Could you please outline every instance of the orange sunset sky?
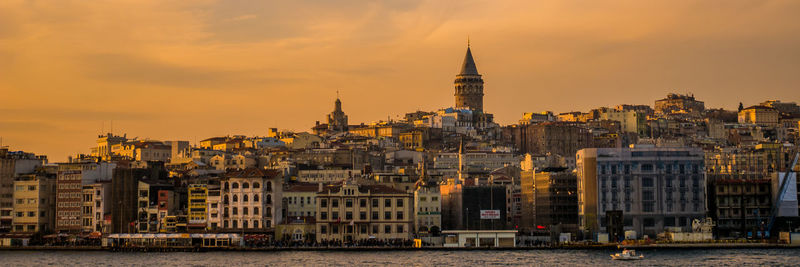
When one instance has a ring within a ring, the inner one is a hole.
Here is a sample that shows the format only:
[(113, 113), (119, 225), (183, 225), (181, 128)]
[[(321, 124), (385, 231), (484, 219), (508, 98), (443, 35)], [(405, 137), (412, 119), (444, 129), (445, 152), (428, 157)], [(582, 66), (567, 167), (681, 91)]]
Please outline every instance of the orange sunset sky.
[(800, 1), (492, 1), (448, 0), (426, 1), (144, 1), (28, 1), (4, 0), (0, 4), (0, 136), (11, 149), (47, 154), (52, 161), (61, 161), (76, 153), (88, 153), (97, 135), (113, 121), (115, 133), (161, 140), (197, 140), (225, 134), (265, 135), (268, 127), (305, 131), (331, 111), (338, 89), (351, 124), (393, 118), (417, 110), (435, 110), (453, 105), (453, 80), (463, 59), (468, 35), (479, 71), (485, 76), (485, 108), (501, 124), (514, 123), (525, 112), (548, 110), (558, 113), (621, 104), (649, 104), (671, 92), (692, 93), (709, 107), (735, 109), (740, 101), (749, 106), (768, 99), (800, 102)]

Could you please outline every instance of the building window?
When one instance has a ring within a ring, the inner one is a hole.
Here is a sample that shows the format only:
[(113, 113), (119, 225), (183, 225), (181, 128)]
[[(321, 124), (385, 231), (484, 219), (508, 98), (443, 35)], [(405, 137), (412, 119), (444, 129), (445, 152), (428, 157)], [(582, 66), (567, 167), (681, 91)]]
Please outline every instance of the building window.
[(360, 212), (360, 218), (358, 219), (362, 220), (366, 220), (367, 218), (366, 212), (362, 212), (364, 211)]
[(645, 187), (653, 187), (653, 179), (648, 177), (644, 178), (642, 178), (642, 186)]
[(260, 183), (256, 182), (253, 183), (253, 188), (257, 189), (260, 188)]
[(379, 232), (379, 225), (375, 224), (373, 225), (372, 226), (372, 232), (370, 233), (374, 234), (378, 234)]
[(652, 202), (645, 202), (641, 204), (643, 205), (643, 212), (654, 212), (654, 203)]
[(249, 202), (249, 200), (248, 195), (244, 194), (246, 195), (243, 195), (243, 202)]
[(373, 211), (372, 214), (372, 220), (379, 220), (379, 213), (377, 211)]
[(351, 199), (347, 199), (345, 200), (346, 204), (347, 209), (348, 208), (352, 208), (353, 206), (353, 200)]
[(353, 219), (353, 215), (352, 212), (348, 212), (350, 211), (346, 212), (345, 219), (347, 220), (351, 220)]
[(404, 232), (404, 228), (402, 224), (396, 226), (397, 233), (402, 233)]
[(404, 215), (402, 211), (398, 211), (396, 214), (396, 218), (397, 220), (401, 220), (403, 219), (403, 215)]
[(378, 206), (378, 199), (372, 199), (372, 206), (373, 208), (377, 208)]
[(327, 226), (325, 225), (321, 225), (320, 228), (320, 233), (323, 234), (327, 234)]
[(320, 207), (325, 208), (327, 208), (328, 204), (328, 200), (326, 199), (321, 199), (320, 202)]
[(254, 194), (253, 199), (254, 202), (258, 202), (259, 200), (259, 196), (258, 194)]
[(339, 207), (339, 204), (338, 199), (332, 199), (331, 202), (332, 200), (331, 205), (334, 209), (335, 208)]
[(250, 187), (249, 184), (250, 183), (245, 182), (242, 184), (242, 188), (244, 189), (248, 189)]
[(384, 214), (384, 220), (391, 220), (391, 212), (387, 211)]
[(235, 182), (233, 184), (232, 182), (232, 187), (233, 189), (237, 189), (239, 188), (239, 184)]
[(335, 211), (333, 212), (332, 213), (332, 218), (330, 219), (335, 220), (339, 219), (339, 213)]
[(234, 203), (238, 202), (238, 195), (233, 195), (233, 201)]
[(403, 207), (404, 203), (404, 200), (402, 199), (397, 199), (396, 204), (397, 207)]
[(238, 215), (238, 207), (233, 207), (232, 212), (233, 215)]
[(338, 225), (334, 225), (333, 227), (332, 225), (332, 233), (334, 234), (338, 234), (339, 230), (339, 229)]
[(366, 199), (360, 199), (359, 203), (362, 208), (367, 206), (367, 202)]
[(384, 228), (384, 233), (391, 233), (391, 226), (389, 225), (385, 225)]
[(383, 206), (387, 207), (391, 207), (391, 199), (385, 199), (385, 205)]

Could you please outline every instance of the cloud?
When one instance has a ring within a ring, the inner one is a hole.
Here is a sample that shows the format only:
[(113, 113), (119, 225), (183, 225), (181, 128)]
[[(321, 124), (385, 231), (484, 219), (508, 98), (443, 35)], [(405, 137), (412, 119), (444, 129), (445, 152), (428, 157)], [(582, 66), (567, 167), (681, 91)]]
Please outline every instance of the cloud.
[(245, 14), (247, 15), (242, 15), (234, 17), (229, 20), (233, 21), (238, 21), (249, 20), (257, 18), (259, 16), (252, 14)]
[[(91, 145), (101, 122), (113, 119), (134, 135), (170, 139), (233, 133), (260, 133), (269, 127), (305, 130), (330, 111), (336, 89), (341, 90), (346, 112), (353, 123), (377, 120), (417, 109), (435, 109), (452, 105), (452, 80), (463, 59), (467, 35), (472, 39), (473, 53), (486, 82), (485, 108), (501, 123), (515, 122), (522, 112), (549, 110), (560, 112), (627, 103), (649, 104), (672, 90), (693, 92), (710, 107), (734, 108), (740, 100), (752, 105), (767, 98), (797, 102), (800, 62), (800, 26), (795, 15), (800, 12), (800, 1), (765, 1), (733, 0), (724, 2), (644, 1), (514, 1), (450, 0), (329, 1), (315, 0), (281, 1), (218, 0), (182, 1), (0, 1), (0, 88), (6, 104), (0, 111), (9, 131), (1, 131), (8, 139), (20, 140), (19, 147), (31, 147), (62, 156)], [(36, 138), (52, 138), (53, 142), (70, 145), (42, 145)], [(58, 127), (59, 135), (53, 135), (46, 127)]]

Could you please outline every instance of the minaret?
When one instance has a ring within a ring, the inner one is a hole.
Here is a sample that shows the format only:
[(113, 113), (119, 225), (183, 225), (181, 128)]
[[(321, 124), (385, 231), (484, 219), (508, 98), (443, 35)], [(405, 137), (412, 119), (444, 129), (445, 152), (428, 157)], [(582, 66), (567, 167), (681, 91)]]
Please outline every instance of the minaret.
[(483, 111), (483, 81), (481, 76), (478, 72), (468, 43), (466, 54), (460, 73), (456, 75), (456, 78), (454, 82), (455, 88), (455, 108), (465, 108), (477, 111)]

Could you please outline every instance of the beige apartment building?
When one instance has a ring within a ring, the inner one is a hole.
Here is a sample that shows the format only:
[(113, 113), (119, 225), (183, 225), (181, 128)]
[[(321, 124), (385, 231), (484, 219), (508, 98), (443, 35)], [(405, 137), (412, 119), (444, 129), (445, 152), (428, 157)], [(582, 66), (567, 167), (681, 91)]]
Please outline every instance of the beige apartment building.
[(774, 108), (763, 106), (753, 106), (742, 110), (738, 114), (738, 122), (741, 124), (756, 124), (762, 126), (770, 127), (774, 127), (778, 126), (780, 117), (779, 111)]
[(52, 231), (54, 226), (55, 183), (55, 177), (41, 174), (28, 174), (18, 176), (14, 183), (13, 208), (12, 232), (19, 233), (34, 233), (42, 231)]
[(381, 185), (361, 185), (349, 180), (340, 185), (328, 186), (317, 194), (316, 239), (318, 243), (327, 240), (337, 240), (345, 242), (373, 239), (383, 240), (396, 239), (410, 239), (412, 235), (413, 211), (412, 194), (404, 191)]

